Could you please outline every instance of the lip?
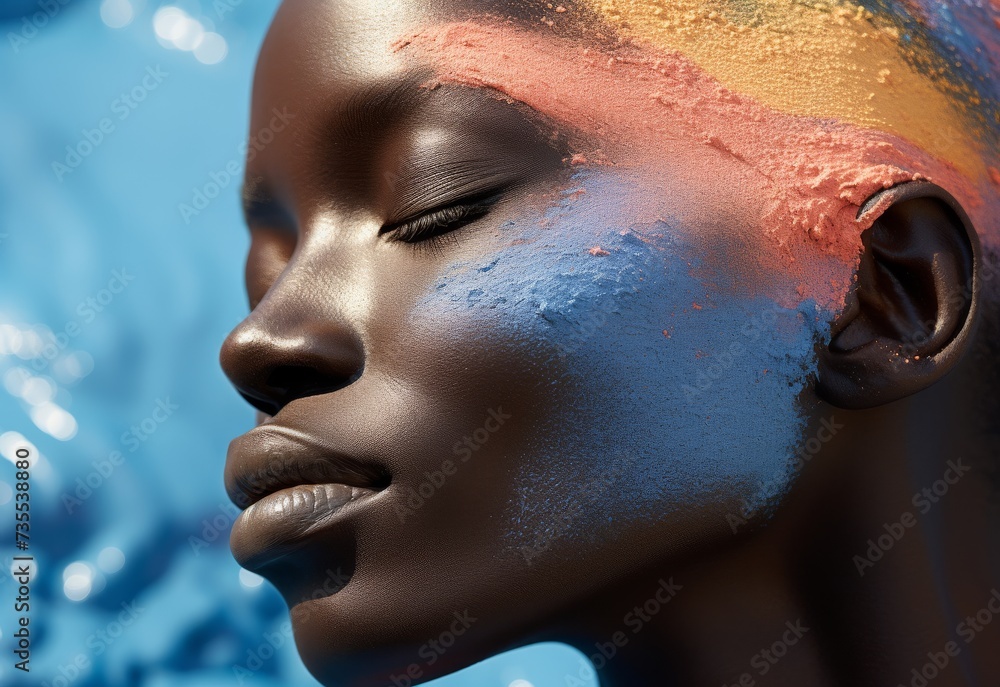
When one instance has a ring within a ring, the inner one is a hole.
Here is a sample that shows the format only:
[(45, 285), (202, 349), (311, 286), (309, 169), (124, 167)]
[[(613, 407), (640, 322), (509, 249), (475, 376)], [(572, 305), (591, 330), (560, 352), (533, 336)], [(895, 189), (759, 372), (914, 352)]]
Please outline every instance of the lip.
[(230, 542), (235, 559), (245, 568), (257, 569), (299, 547), (309, 538), (330, 529), (344, 520), (388, 485), (388, 475), (381, 466), (355, 458), (331, 447), (297, 430), (272, 422), (268, 422), (233, 440), (228, 449), (225, 471), (226, 490), (231, 500), (244, 510), (233, 525)]

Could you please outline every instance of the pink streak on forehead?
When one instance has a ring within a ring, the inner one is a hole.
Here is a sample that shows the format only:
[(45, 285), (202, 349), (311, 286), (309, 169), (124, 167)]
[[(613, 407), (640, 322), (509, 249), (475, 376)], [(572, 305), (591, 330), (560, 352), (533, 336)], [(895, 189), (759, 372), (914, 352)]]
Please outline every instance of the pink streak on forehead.
[(753, 235), (764, 251), (773, 253), (778, 268), (803, 280), (799, 296), (812, 297), (829, 306), (841, 303), (849, 285), (846, 279), (835, 285), (807, 273), (810, 257), (833, 256), (853, 272), (861, 250), (860, 233), (874, 221), (873, 212), (856, 220), (859, 207), (875, 192), (903, 181), (928, 178), (947, 189), (963, 203), (975, 219), (983, 204), (974, 186), (952, 166), (934, 158), (899, 137), (839, 122), (784, 114), (727, 89), (679, 53), (624, 46), (609, 54), (557, 36), (524, 31), (511, 26), (462, 22), (431, 27), (400, 39), (393, 48), (431, 66), (441, 82), (491, 88), (570, 127), (578, 135), (572, 140), (584, 159), (622, 166), (658, 166), (702, 168), (723, 156), (760, 176), (765, 188), (762, 219)]

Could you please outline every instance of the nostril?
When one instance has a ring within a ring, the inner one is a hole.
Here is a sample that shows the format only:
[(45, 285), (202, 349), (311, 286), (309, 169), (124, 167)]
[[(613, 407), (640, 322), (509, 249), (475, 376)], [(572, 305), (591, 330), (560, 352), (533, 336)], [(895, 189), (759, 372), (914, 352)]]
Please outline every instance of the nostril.
[(220, 361), (226, 374), (245, 400), (262, 412), (272, 416), (277, 414), (283, 407), (300, 398), (331, 393), (349, 386), (361, 376), (365, 358), (363, 347), (353, 329), (341, 321), (325, 316), (305, 317), (309, 313), (293, 310), (294, 318), (285, 310), (283, 317), (265, 317), (259, 309), (233, 331), (223, 344)]
[(252, 392), (242, 389), (236, 388), (241, 397), (260, 412), (268, 416), (274, 416), (282, 409), (280, 404), (271, 399), (256, 395)]
[(316, 367), (288, 365), (280, 365), (270, 369), (263, 384), (241, 386), (237, 389), (245, 400), (259, 410), (271, 416), (275, 415), (286, 405), (295, 399), (334, 392), (348, 386), (360, 377), (360, 370), (349, 376), (324, 373)]
[(285, 403), (299, 397), (316, 395), (333, 392), (345, 387), (355, 380), (360, 374), (349, 375), (335, 375), (326, 373), (315, 367), (287, 365), (277, 365), (270, 370), (265, 383), (269, 390), (271, 397), (283, 400)]

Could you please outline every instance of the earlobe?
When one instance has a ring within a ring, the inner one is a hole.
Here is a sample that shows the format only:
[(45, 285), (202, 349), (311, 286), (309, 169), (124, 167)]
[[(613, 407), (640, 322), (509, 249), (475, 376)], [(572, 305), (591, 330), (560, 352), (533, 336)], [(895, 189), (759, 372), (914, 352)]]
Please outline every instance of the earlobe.
[(974, 321), (978, 297), (979, 242), (968, 216), (954, 198), (940, 187), (928, 182), (910, 182), (883, 191), (869, 200), (859, 211), (859, 220), (876, 213), (878, 218), (862, 236), (864, 248), (856, 282), (843, 311), (832, 327), (830, 343), (819, 354), (818, 394), (827, 401), (839, 407), (858, 409), (886, 404), (927, 388), (953, 368), (966, 349)]

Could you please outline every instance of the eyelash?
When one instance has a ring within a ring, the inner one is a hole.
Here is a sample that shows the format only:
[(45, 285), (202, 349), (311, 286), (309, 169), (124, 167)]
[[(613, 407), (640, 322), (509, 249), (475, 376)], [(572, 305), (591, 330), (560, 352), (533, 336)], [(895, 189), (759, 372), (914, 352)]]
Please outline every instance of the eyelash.
[(499, 194), (492, 194), (468, 199), (457, 203), (426, 212), (413, 218), (382, 227), (379, 235), (387, 235), (390, 241), (414, 244), (439, 238), (485, 216), (498, 199)]

